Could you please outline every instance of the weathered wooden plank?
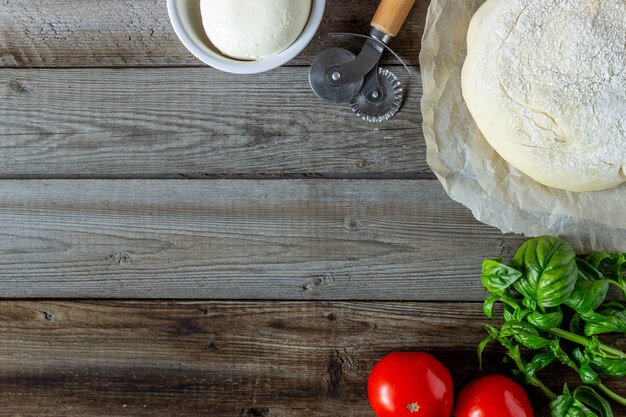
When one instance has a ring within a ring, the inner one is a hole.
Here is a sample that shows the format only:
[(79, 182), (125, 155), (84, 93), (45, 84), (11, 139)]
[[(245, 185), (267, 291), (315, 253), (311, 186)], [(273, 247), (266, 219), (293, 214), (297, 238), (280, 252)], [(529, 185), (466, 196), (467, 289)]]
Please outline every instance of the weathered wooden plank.
[(426, 162), (419, 104), (421, 82), (419, 76), (409, 78), (397, 67), (406, 87), (405, 105), (395, 119), (378, 126), (368, 124), (355, 117), (348, 106), (335, 106), (319, 99), (310, 91), (306, 68), (290, 68), (259, 76), (233, 76), (210, 69), (124, 69), (0, 70), (0, 178), (155, 178), (200, 177), (217, 174), (259, 174), (312, 173), (329, 175), (366, 176), (381, 174), (434, 178)]
[[(3, 2), (0, 14), (0, 66), (17, 67), (173, 66), (202, 65), (179, 42), (168, 19), (165, 0), (8, 0)], [(351, 32), (365, 34), (369, 32), (369, 23), (378, 4), (377, 0), (328, 0), (326, 14), (318, 34), (309, 47), (289, 65), (308, 65), (318, 53), (334, 45), (348, 45), (358, 50), (359, 41), (348, 43), (328, 36), (333, 32)], [(428, 5), (428, 0), (418, 0), (405, 26), (393, 44), (394, 49), (411, 65), (418, 65), (419, 47)], [(388, 53), (382, 62), (389, 63), (395, 62)]]
[[(2, 414), (26, 416), (152, 416), (157, 415), (234, 417), (249, 416), (283, 417), (292, 416), (374, 416), (366, 399), (366, 385), (369, 372), (378, 359), (393, 351), (428, 351), (435, 355), (450, 369), (457, 389), (486, 372), (501, 371), (498, 351), (487, 349), (484, 373), (479, 372), (475, 352), (477, 344), (485, 336), (482, 327), (486, 322), (480, 303), (451, 303), (291, 302), (270, 303), (248, 302), (52, 302), (2, 301), (0, 305), (0, 394)], [(558, 368), (541, 371), (542, 379), (555, 390), (572, 377)], [(529, 387), (540, 417), (547, 415), (541, 395)], [(619, 392), (626, 391), (624, 378), (607, 383)], [(615, 341), (623, 350), (626, 346), (623, 338)]]
[(484, 298), (479, 277), (482, 259), (510, 255), (523, 241), (522, 237), (503, 234), (474, 220), (470, 212), (447, 197), (437, 181), (311, 180), (121, 180), (117, 181), (61, 180), (53, 181), (0, 181), (0, 297), (160, 298), (454, 300), (480, 300)]

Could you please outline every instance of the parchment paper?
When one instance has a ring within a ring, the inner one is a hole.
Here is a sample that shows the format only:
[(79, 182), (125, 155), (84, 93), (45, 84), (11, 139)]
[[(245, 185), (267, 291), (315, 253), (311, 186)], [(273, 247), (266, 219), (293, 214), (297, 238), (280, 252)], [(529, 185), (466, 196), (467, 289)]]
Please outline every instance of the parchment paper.
[(461, 88), (461, 71), (466, 53), (466, 36), (471, 18), (484, 0), (432, 0), (427, 19), (420, 58), (424, 94), (421, 102), (428, 163), (439, 179), (450, 197), (470, 208), (479, 221), (497, 227), (503, 232), (523, 233), (528, 236), (547, 234), (559, 236), (568, 241), (580, 254), (595, 251), (626, 251), (626, 185), (604, 191), (576, 193), (559, 190), (539, 184), (510, 165), (498, 156), (481, 134), (463, 100)]

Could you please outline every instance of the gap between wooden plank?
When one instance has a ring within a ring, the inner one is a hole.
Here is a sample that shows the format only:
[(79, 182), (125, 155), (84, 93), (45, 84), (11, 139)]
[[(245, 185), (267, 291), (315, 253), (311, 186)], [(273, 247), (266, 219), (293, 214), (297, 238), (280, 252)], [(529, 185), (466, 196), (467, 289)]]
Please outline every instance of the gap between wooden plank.
[(420, 113), (421, 78), (417, 75), (411, 79), (399, 72), (405, 87), (404, 105), (397, 117), (380, 125), (367, 124), (355, 117), (348, 106), (335, 106), (317, 98), (309, 88), (306, 68), (282, 68), (262, 76), (236, 76), (208, 69), (134, 69), (60, 70), (0, 69), (0, 138), (0, 178), (174, 178), (180, 175), (195, 177), (229, 174), (239, 175), (264, 173), (274, 175), (312, 173), (341, 178), (406, 175), (411, 178), (434, 178), (427, 163)]
[(479, 278), (483, 259), (510, 255), (524, 242), (521, 236), (505, 235), (476, 221), (468, 209), (450, 200), (436, 180), (402, 180), (212, 180), (63, 180), (0, 181), (0, 297), (68, 298), (285, 299), (481, 300), (484, 296)]
[(107, 175), (103, 174), (93, 175), (86, 174), (80, 175), (47, 174), (31, 175), (26, 174), (17, 176), (5, 175), (0, 175), (0, 180), (80, 180), (194, 180), (257, 180), (261, 181), (268, 180), (274, 181), (308, 179), (331, 180), (369, 180), (373, 181), (380, 180), (433, 180), (437, 177), (432, 173), (367, 173), (361, 174), (303, 173), (198, 173), (196, 174), (164, 174), (142, 175), (130, 175), (126, 176), (118, 175)]
[[(20, 67), (24, 68), (43, 67), (152, 67), (200, 65), (199, 61), (188, 52), (177, 38), (168, 18), (165, 0), (100, 0), (96, 1), (58, 0), (53, 2), (37, 0), (22, 0), (3, 3), (0, 19), (0, 67)], [(378, 4), (377, 0), (328, 0), (325, 16), (319, 30), (309, 46), (292, 63), (296, 65), (308, 65), (317, 54), (333, 46), (346, 47), (356, 51), (363, 45), (363, 40), (348, 40), (329, 37), (330, 32), (349, 32), (364, 34), (369, 33), (369, 23)], [(418, 0), (403, 29), (391, 45), (411, 65), (417, 65), (421, 39), (428, 5), (428, 0)], [(382, 62), (386, 64), (398, 62), (387, 53)]]

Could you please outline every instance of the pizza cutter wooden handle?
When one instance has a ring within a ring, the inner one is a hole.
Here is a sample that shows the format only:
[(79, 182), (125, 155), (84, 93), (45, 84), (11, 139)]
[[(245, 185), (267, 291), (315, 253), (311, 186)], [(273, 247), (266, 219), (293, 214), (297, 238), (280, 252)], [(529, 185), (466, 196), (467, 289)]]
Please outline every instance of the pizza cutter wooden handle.
[(415, 2), (415, 0), (382, 0), (375, 14), (371, 24), (374, 27), (393, 37), (397, 35), (405, 21), (411, 9)]

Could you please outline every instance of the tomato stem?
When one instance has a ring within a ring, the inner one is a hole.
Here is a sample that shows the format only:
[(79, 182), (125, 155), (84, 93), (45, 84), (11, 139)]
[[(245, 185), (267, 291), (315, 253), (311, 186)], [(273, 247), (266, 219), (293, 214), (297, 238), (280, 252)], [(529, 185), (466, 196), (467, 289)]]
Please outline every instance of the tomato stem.
[(419, 405), (416, 403), (411, 403), (407, 405), (407, 408), (410, 413), (414, 413), (419, 411)]

